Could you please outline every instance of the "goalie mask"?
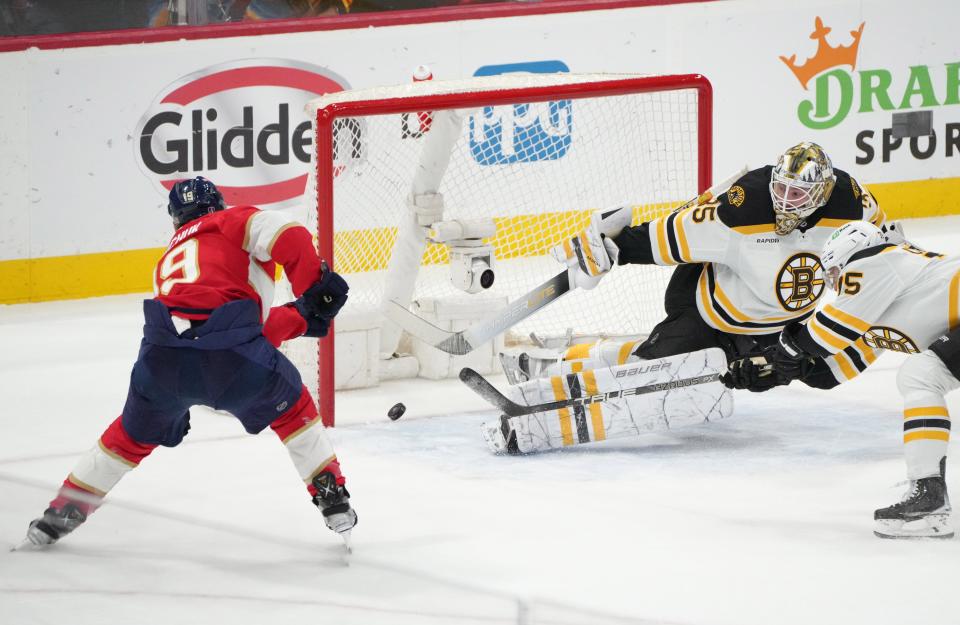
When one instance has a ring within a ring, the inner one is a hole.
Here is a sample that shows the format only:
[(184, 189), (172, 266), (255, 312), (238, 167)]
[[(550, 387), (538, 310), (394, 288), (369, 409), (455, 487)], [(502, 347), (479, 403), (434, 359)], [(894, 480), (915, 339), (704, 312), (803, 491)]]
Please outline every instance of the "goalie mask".
[(770, 191), (776, 218), (776, 232), (780, 235), (786, 235), (793, 231), (802, 220), (827, 203), (837, 180), (830, 159), (819, 145), (811, 142), (803, 142), (788, 149), (779, 159), (771, 174)]
[(169, 195), (168, 212), (172, 219), (176, 229), (191, 221), (207, 214), (225, 209), (225, 205), (222, 195), (212, 182), (200, 176), (195, 178), (179, 181), (172, 187)]
[(857, 252), (887, 242), (887, 237), (881, 229), (867, 221), (852, 221), (840, 227), (830, 236), (821, 253), (821, 264), (823, 268), (826, 284), (829, 289), (836, 290), (841, 273), (852, 256)]

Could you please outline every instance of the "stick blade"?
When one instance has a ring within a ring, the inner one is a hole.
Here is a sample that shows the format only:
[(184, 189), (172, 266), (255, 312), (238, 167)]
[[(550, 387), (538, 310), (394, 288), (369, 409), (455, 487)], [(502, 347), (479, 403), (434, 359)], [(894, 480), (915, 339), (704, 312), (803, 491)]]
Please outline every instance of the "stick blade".
[(385, 317), (396, 324), (403, 330), (412, 336), (427, 343), (444, 352), (455, 355), (464, 355), (473, 350), (473, 346), (463, 337), (463, 332), (450, 332), (436, 326), (412, 312), (395, 300), (389, 300), (384, 304), (382, 311)]

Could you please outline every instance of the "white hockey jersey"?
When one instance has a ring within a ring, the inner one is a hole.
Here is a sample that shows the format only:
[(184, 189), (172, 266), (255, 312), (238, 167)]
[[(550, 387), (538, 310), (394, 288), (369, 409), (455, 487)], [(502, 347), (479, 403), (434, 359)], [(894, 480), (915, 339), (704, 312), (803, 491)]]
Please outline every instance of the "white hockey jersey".
[(862, 250), (852, 256), (838, 282), (838, 295), (834, 302), (821, 302), (796, 338), (808, 353), (820, 356), (841, 353), (854, 355), (849, 362), (837, 361), (841, 366), (839, 380), (855, 377), (856, 356), (870, 362), (876, 358), (876, 351), (882, 349), (906, 353), (916, 353), (925, 349), (937, 338), (960, 324), (960, 257), (925, 251), (909, 244), (895, 245), (887, 244)]
[(614, 239), (620, 249), (620, 264), (652, 262), (658, 264), (703, 263), (694, 297), (703, 321), (714, 328), (732, 334), (770, 334), (780, 332), (786, 324), (808, 318), (824, 290), (825, 282), (818, 254), (829, 236), (838, 227), (852, 220), (866, 220), (879, 226), (883, 224), (884, 215), (871, 195), (846, 173), (836, 170), (837, 182), (828, 203), (807, 220), (806, 224), (783, 237), (774, 232), (774, 214), (768, 186), (772, 167), (768, 166), (747, 173), (714, 202), (688, 208), (624, 231)]

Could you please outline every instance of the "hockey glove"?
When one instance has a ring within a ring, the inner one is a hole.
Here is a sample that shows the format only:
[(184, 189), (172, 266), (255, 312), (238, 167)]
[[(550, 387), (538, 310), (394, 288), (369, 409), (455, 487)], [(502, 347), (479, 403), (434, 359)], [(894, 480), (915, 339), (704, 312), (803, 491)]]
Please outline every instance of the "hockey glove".
[(307, 326), (306, 331), (301, 335), (304, 336), (318, 338), (324, 337), (328, 334), (330, 321), (308, 311), (304, 305), (302, 297), (294, 301), (293, 305), (306, 322)]
[(794, 323), (787, 326), (779, 335), (777, 344), (766, 349), (764, 355), (768, 362), (772, 364), (776, 377), (783, 379), (782, 383), (787, 384), (794, 379), (802, 379), (813, 366), (813, 360), (799, 345), (794, 337), (794, 331), (799, 328), (799, 324)]
[(601, 233), (600, 228), (602, 217), (599, 212), (595, 212), (588, 227), (574, 237), (551, 249), (552, 256), (559, 262), (567, 266), (569, 283), (571, 288), (577, 287), (588, 290), (594, 288), (616, 263), (619, 255), (619, 250), (614, 241)]
[(309, 317), (318, 317), (324, 320), (328, 321), (334, 318), (346, 302), (349, 287), (345, 280), (338, 274), (330, 270), (324, 261), (322, 265), (322, 271), (321, 278), (307, 289), (295, 302), (295, 304), (309, 324)]
[(727, 388), (745, 390), (753, 392), (764, 392), (776, 386), (782, 385), (787, 383), (774, 374), (773, 368), (763, 356), (744, 358), (730, 362), (727, 373), (721, 375), (721, 381)]

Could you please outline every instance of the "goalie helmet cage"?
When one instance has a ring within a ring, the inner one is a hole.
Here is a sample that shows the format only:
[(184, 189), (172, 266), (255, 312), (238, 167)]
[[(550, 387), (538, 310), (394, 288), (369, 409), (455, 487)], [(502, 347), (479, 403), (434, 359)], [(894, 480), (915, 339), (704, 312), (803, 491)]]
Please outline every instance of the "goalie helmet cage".
[[(407, 304), (420, 298), (461, 296), (458, 301), (482, 301), (492, 293), (512, 300), (562, 268), (548, 256), (550, 248), (584, 227), (594, 209), (633, 204), (635, 224), (664, 214), (712, 185), (712, 86), (703, 75), (515, 74), (449, 81), (435, 81), (330, 94), (310, 103), (315, 118), (315, 178), (307, 190), (316, 193), (304, 221), (317, 235), (318, 253), (351, 284), (350, 300), (337, 319), (377, 311), (387, 298)], [(661, 268), (636, 267), (613, 272), (596, 290), (572, 293), (531, 317), (521, 330), (562, 334), (567, 327), (586, 335), (641, 335), (661, 319), (666, 277)], [(469, 295), (451, 286), (448, 248), (427, 242), (427, 224), (448, 219), (494, 219), (497, 234), (490, 240), (497, 264), (495, 285), (489, 292)], [(320, 341), (300, 339), (317, 358), (297, 363), (316, 396), (324, 425), (334, 424), (334, 330)], [(399, 328), (381, 326), (381, 354), (397, 352)]]

